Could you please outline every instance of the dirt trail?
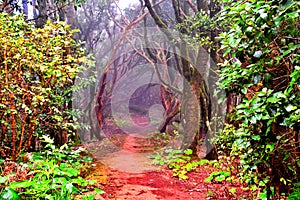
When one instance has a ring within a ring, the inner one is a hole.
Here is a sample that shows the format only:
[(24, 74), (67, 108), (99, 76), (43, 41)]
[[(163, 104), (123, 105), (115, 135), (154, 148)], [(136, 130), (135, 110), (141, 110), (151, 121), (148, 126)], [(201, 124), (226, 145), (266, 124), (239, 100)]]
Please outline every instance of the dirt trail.
[(119, 136), (121, 137), (125, 137), (123, 146), (120, 150), (109, 154), (102, 157), (100, 161), (104, 164), (108, 166), (113, 169), (130, 173), (140, 173), (157, 169), (152, 165), (151, 164), (151, 160), (146, 156), (150, 155), (150, 152), (152, 147), (148, 145), (146, 145), (142, 143), (137, 143), (136, 138), (137, 137), (131, 136)]
[[(186, 181), (173, 177), (171, 172), (168, 170), (159, 170), (150, 164), (151, 160), (147, 157), (148, 153), (144, 153), (154, 148), (147, 143), (146, 139), (139, 138), (131, 135), (121, 136), (119, 137), (126, 137), (121, 139), (123, 142), (123, 148), (119, 151), (114, 152), (100, 161), (105, 165), (99, 164), (95, 168), (93, 174), (97, 174), (102, 173), (102, 188), (106, 193), (102, 195), (101, 199), (134, 200), (149, 200), (164, 199), (168, 200), (185, 199), (205, 199), (207, 188), (202, 188), (204, 178), (208, 176), (209, 172), (206, 171), (205, 174), (197, 174), (197, 180), (193, 180)], [(198, 180), (202, 176), (202, 180)]]
[[(114, 125), (108, 124), (107, 129), (108, 133), (107, 138), (99, 142), (90, 143), (87, 146), (93, 155), (98, 160), (90, 173), (90, 178), (97, 180), (99, 187), (105, 191), (105, 194), (97, 195), (96, 199), (115, 200), (180, 200), (225, 199), (249, 199), (249, 193), (243, 191), (241, 184), (234, 182), (210, 182), (208, 183), (204, 181), (212, 172), (217, 170), (210, 166), (200, 166), (192, 172), (188, 174), (189, 180), (180, 180), (176, 177), (173, 177), (173, 172), (165, 168), (159, 171), (156, 166), (151, 165), (151, 161), (147, 156), (154, 153), (154, 149), (158, 146), (145, 135), (133, 134), (126, 134), (120, 129), (115, 127)], [(137, 122), (144, 123), (145, 120), (141, 120), (141, 118), (137, 118)], [(233, 195), (229, 191), (233, 189), (237, 190)], [(177, 146), (176, 140), (173, 145)], [(161, 144), (162, 140), (157, 142)]]

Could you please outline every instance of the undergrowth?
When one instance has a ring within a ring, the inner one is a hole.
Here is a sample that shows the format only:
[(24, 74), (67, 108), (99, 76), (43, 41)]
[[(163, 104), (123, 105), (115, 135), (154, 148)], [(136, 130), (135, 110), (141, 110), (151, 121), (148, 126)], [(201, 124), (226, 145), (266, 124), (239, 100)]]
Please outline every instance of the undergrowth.
[(152, 159), (152, 164), (162, 166), (168, 166), (169, 169), (173, 171), (173, 176), (177, 177), (184, 180), (188, 179), (188, 172), (189, 172), (195, 169), (196, 167), (209, 163), (209, 161), (204, 159), (202, 160), (196, 160), (191, 156), (193, 153), (191, 149), (183, 150), (178, 149), (166, 148), (148, 157)]
[(46, 143), (43, 151), (22, 154), (16, 162), (0, 159), (0, 199), (12, 200), (25, 199), (45, 199), (54, 200), (77, 199), (76, 196), (81, 195), (89, 191), (95, 191), (91, 194), (82, 197), (86, 199), (92, 200), (96, 194), (104, 193), (103, 191), (95, 187), (96, 181), (92, 180), (85, 180), (83, 174), (89, 167), (93, 159), (86, 155), (86, 151), (83, 147), (76, 148), (70, 147), (66, 144), (59, 148), (54, 145), (54, 141), (45, 135), (41, 140)]

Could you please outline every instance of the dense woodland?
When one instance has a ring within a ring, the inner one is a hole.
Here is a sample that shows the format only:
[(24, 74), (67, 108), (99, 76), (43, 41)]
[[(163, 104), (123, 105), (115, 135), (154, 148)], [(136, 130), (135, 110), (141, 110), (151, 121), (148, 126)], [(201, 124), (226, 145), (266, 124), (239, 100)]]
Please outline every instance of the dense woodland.
[[(128, 116), (149, 117), (153, 105), (160, 104), (163, 109), (164, 121), (156, 126), (154, 149), (160, 149), (175, 138), (181, 138), (181, 144), (177, 149), (153, 152), (154, 164), (161, 164), (175, 173), (174, 178), (187, 179), (190, 172), (204, 164), (215, 169), (205, 181), (220, 183), (234, 181), (241, 183), (241, 187), (249, 190), (249, 196), (240, 197), (232, 190), (227, 199), (300, 199), (300, 42), (300, 2), (296, 0), (209, 0), (144, 0), (128, 2), (113, 0), (60, 1), (41, 0), (25, 1), (0, 0), (0, 199), (93, 199), (104, 192), (96, 180), (88, 179), (91, 163), (97, 162), (93, 156), (85, 147), (85, 143), (98, 142), (116, 137), (113, 132), (127, 125)], [(157, 82), (148, 82), (133, 90), (139, 79), (149, 72), (144, 66), (148, 67), (153, 76), (157, 77)], [(121, 81), (128, 76), (135, 84)], [(115, 98), (117, 91), (122, 91), (119, 98)]]

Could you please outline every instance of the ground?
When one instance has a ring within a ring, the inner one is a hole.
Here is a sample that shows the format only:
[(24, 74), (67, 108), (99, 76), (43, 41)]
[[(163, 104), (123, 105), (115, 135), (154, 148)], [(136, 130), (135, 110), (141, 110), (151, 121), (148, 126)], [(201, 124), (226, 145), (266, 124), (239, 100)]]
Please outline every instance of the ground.
[[(167, 168), (167, 166), (159, 168), (156, 166), (151, 165), (151, 161), (147, 156), (153, 154), (155, 149), (153, 145), (153, 141), (138, 134), (119, 134), (120, 130), (113, 129), (116, 131), (112, 133), (106, 138), (100, 142), (93, 142), (86, 145), (97, 160), (89, 173), (89, 177), (98, 181), (98, 185), (105, 193), (97, 196), (96, 199), (123, 200), (154, 200), (158, 199), (169, 200), (175, 200), (186, 199), (191, 200), (195, 199), (199, 200), (204, 199), (252, 199), (250, 192), (244, 191), (241, 184), (237, 182), (206, 182), (204, 181), (213, 171), (218, 170), (209, 165), (200, 166), (188, 174), (189, 180), (181, 180), (177, 177), (173, 177), (173, 172)], [(236, 192), (231, 194), (232, 188), (236, 188)], [(112, 127), (107, 127), (112, 131)]]

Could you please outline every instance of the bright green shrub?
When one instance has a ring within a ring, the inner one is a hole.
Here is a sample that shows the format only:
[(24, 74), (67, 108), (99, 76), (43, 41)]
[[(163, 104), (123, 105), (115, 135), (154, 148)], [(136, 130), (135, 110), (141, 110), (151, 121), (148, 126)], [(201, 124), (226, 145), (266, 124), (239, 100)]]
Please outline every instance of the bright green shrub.
[(270, 188), (275, 188), (276, 193), (288, 191), (294, 183), (299, 182), (300, 163), (299, 159), (300, 143), (300, 122), (300, 47), (299, 41), (300, 35), (299, 31), (300, 17), (300, 2), (289, 0), (280, 2), (272, 0), (267, 1), (259, 0), (234, 1), (226, 0), (224, 8), (220, 15), (219, 23), (224, 30), (220, 35), (222, 50), (226, 59), (221, 65), (219, 87), (233, 94), (242, 94), (242, 101), (235, 107), (234, 112), (230, 114), (232, 125), (227, 125), (221, 134), (218, 143), (220, 147), (230, 148), (230, 156), (240, 158), (240, 175), (254, 189), (261, 187), (266, 189), (270, 196)]
[(92, 158), (86, 155), (87, 151), (83, 148), (73, 148), (65, 144), (58, 148), (54, 144), (54, 140), (45, 136), (41, 139), (45, 144), (43, 151), (22, 154), (16, 162), (8, 161), (4, 161), (3, 166), (0, 159), (0, 200), (35, 199), (63, 200), (80, 199), (94, 199), (94, 195), (103, 193), (103, 191), (95, 187), (97, 182), (94, 180), (87, 180), (82, 176), (83, 172), (91, 167)]
[(83, 51), (79, 46), (72, 38), (73, 31), (70, 30), (69, 26), (62, 22), (56, 23), (47, 22), (44, 28), (34, 28), (34, 25), (25, 22), (23, 16), (13, 16), (1, 13), (0, 16), (0, 117), (0, 155), (3, 157), (11, 157), (14, 161), (22, 150), (29, 150), (34, 148), (38, 148), (38, 142), (33, 138), (38, 138), (41, 134), (45, 134), (55, 138), (57, 144), (64, 143), (67, 141), (67, 135), (73, 132), (75, 127), (71, 116), (72, 112), (69, 107), (71, 99), (73, 81), (76, 75), (80, 70), (80, 64), (87, 62)]

